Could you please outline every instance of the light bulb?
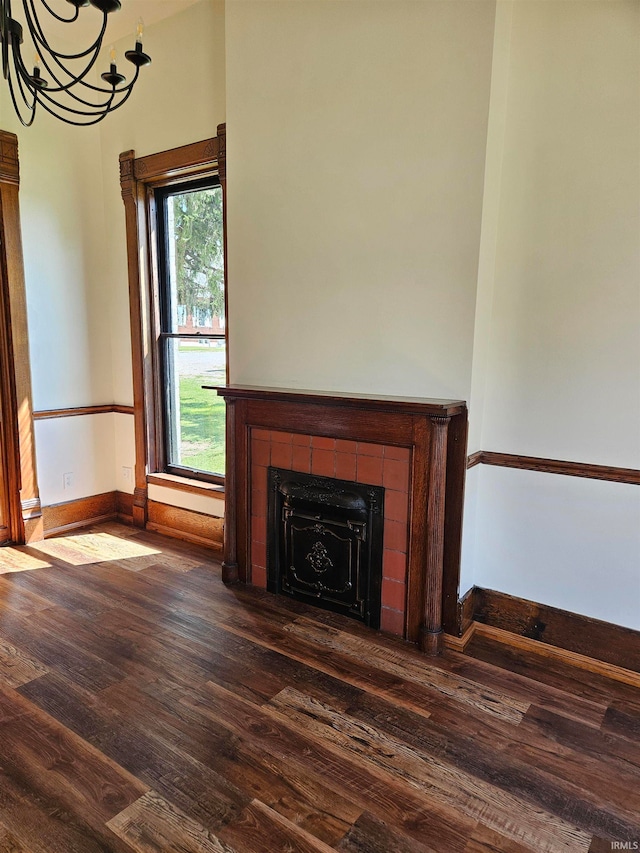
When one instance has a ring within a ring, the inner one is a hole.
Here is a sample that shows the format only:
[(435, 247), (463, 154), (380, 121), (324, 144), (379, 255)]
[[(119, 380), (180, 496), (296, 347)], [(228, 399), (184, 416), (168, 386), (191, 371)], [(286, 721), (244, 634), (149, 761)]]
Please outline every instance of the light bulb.
[(112, 63), (115, 63), (116, 59), (116, 51), (114, 46), (112, 44), (110, 51), (110, 59)]
[(41, 73), (41, 58), (38, 52), (34, 53), (34, 66), (32, 75), (29, 78), (32, 84), (36, 89), (41, 91), (47, 87), (47, 81), (42, 78)]
[(137, 41), (141, 41), (144, 31), (144, 22), (142, 17), (140, 17), (137, 22), (136, 37)]

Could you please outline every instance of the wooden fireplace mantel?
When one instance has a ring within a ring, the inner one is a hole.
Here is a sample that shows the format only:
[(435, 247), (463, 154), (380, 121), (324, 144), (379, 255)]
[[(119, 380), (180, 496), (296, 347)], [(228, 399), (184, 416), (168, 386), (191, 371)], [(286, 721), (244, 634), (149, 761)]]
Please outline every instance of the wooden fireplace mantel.
[(406, 623), (405, 637), (430, 654), (441, 652), (443, 632), (459, 635), (458, 593), (467, 430), (467, 409), (464, 401), (351, 394), (253, 386), (207, 386), (226, 399), (227, 442), (225, 542), (223, 576), (225, 582), (250, 582), (251, 431), (255, 429), (281, 431), (406, 448), (410, 451), (410, 473)]

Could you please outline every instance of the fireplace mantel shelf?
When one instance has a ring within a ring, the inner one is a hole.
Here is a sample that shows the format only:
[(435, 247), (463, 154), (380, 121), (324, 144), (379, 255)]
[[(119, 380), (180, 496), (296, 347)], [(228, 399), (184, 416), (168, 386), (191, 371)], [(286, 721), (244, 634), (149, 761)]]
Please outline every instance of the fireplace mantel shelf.
[(263, 399), (267, 394), (272, 401), (303, 403), (321, 402), (326, 405), (428, 415), (450, 417), (465, 411), (465, 401), (405, 396), (379, 395), (273, 387), (242, 385), (226, 385), (224, 386), (202, 386), (208, 390), (215, 390), (222, 397), (240, 399)]
[[(400, 457), (406, 478), (404, 536), (407, 544), (396, 548), (392, 544), (399, 521), (384, 519), (391, 539), (383, 546), (406, 554), (406, 574), (401, 587), (406, 590), (403, 605), (386, 604), (383, 589), (383, 606), (397, 610), (404, 620), (399, 634), (433, 655), (442, 650), (442, 633), (459, 634), (458, 588), (461, 544), (462, 503), (466, 465), (467, 410), (464, 401), (395, 396), (384, 396), (243, 385), (204, 386), (225, 398), (227, 439), (225, 541), (223, 576), (225, 582), (263, 583), (266, 563), (257, 562), (252, 543), (265, 543), (261, 512), (256, 509), (266, 496), (268, 464), (304, 472), (295, 465), (258, 459), (259, 454), (270, 453), (270, 443), (286, 440), (293, 460), (293, 445), (304, 439), (312, 455), (305, 463), (308, 473), (356, 479), (320, 469), (320, 465), (337, 459), (348, 448), (358, 462), (358, 482), (394, 489), (392, 470)], [(385, 465), (359, 459), (375, 446)], [(252, 522), (258, 532), (252, 539)], [(388, 461), (389, 479), (384, 475)]]

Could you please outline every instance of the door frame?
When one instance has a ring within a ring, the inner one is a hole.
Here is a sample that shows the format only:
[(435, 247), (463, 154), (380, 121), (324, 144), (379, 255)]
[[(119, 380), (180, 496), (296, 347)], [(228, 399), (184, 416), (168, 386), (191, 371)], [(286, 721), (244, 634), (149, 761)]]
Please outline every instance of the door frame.
[(21, 543), (43, 539), (42, 513), (37, 477), (25, 282), (19, 206), (19, 173), (18, 140), (16, 134), (0, 131), (0, 464), (2, 479), (0, 490), (0, 506), (2, 510), (2, 540)]

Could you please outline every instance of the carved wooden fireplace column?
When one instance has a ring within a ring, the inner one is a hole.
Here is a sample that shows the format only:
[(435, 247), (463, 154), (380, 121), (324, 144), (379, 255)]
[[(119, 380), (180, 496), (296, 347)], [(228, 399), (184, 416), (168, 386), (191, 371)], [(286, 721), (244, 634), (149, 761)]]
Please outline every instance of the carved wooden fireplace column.
[(442, 622), (443, 557), (444, 551), (447, 429), (451, 418), (432, 417), (429, 422), (432, 426), (429, 459), (429, 473), (427, 485), (427, 549), (425, 578), (424, 619), (421, 629), (420, 647), (429, 654), (439, 654), (443, 629)]
[[(394, 612), (400, 625), (394, 632), (417, 644), (430, 655), (441, 652), (443, 631), (459, 636), (458, 591), (467, 428), (467, 412), (465, 402), (419, 398), (378, 397), (247, 386), (224, 386), (215, 389), (227, 403), (227, 452), (225, 542), (223, 580), (228, 583), (247, 582), (264, 586), (265, 570), (255, 552), (259, 547), (252, 540), (252, 522), (256, 522), (257, 502), (266, 492), (267, 467), (270, 463), (258, 458), (258, 452), (270, 454), (271, 442), (281, 442), (278, 452), (288, 452), (296, 470), (294, 447), (306, 446), (307, 473), (321, 476), (320, 461), (329, 467), (329, 475), (345, 479), (338, 471), (331, 473), (331, 447), (335, 447), (334, 458), (353, 462), (351, 480), (383, 486), (390, 499), (404, 499), (405, 509), (402, 516), (385, 516), (385, 549), (398, 547), (404, 560), (402, 577), (398, 577), (397, 560), (393, 584), (383, 576), (383, 611), (385, 586), (403, 594), (403, 609)], [(397, 486), (397, 471), (406, 472), (406, 485)], [(393, 537), (406, 543), (401, 546), (391, 543)]]

